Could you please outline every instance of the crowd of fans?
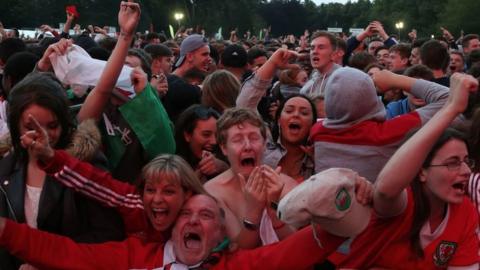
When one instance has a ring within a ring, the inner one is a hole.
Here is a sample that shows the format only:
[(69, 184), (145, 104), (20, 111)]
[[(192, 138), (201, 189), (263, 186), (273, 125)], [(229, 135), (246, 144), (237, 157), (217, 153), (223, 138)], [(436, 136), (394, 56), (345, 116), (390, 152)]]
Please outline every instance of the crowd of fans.
[(113, 38), (101, 27), (74, 28), (76, 34), (69, 34), (77, 14), (67, 10), (67, 20), (61, 33), (46, 25), (41, 28), (47, 33), (27, 41), (3, 32), (0, 44), (1, 91), (0, 112), (0, 269), (374, 269), (479, 269), (480, 155), (480, 99), (477, 93), (480, 75), (480, 37), (472, 33), (456, 38), (444, 27), (442, 38), (422, 40), (413, 29), (406, 43), (387, 33), (379, 21), (373, 21), (359, 34), (348, 38), (323, 31), (276, 38), (267, 35), (262, 39), (248, 35), (241, 39), (234, 30), (227, 41), (207, 37), (204, 32), (181, 28), (172, 40), (160, 33), (141, 34), (135, 31), (141, 15), (139, 4), (121, 1), (118, 19), (119, 31)]

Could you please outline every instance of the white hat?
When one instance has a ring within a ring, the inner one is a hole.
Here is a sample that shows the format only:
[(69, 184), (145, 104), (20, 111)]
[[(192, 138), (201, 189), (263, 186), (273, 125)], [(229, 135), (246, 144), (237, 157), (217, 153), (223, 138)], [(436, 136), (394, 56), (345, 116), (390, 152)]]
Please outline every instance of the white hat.
[(371, 208), (363, 205), (357, 202), (355, 194), (355, 181), (358, 174), (352, 170), (343, 168), (333, 168), (321, 172), (311, 177), (296, 187), (291, 191), (280, 201), (278, 209), (278, 217), (286, 223), (298, 228), (306, 225), (311, 222), (317, 223), (325, 230), (335, 235), (346, 237), (355, 236), (365, 229), (369, 222), (371, 214)]

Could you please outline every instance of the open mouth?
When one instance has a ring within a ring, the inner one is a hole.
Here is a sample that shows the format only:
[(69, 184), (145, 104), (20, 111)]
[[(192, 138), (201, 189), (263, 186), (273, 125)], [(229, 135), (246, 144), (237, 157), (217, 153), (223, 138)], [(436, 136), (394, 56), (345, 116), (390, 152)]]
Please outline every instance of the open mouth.
[(301, 130), (301, 125), (298, 123), (290, 123), (288, 126), (289, 129), (293, 131), (297, 131), (297, 132)]
[(186, 248), (191, 249), (197, 249), (201, 248), (201, 243), (202, 243), (200, 235), (196, 233), (190, 232), (189, 232), (184, 235), (184, 244)]
[(247, 158), (241, 159), (241, 165), (244, 166), (249, 166), (254, 167), (255, 165), (255, 158), (251, 157), (249, 157)]
[(169, 211), (167, 209), (163, 208), (152, 208), (153, 215), (155, 219), (163, 218), (167, 216), (168, 216)]
[(452, 185), (453, 190), (454, 189), (458, 191), (465, 192), (466, 188), (466, 182), (459, 182)]
[(213, 146), (211, 145), (206, 145), (202, 147), (202, 150), (210, 152), (214, 151), (213, 150)]

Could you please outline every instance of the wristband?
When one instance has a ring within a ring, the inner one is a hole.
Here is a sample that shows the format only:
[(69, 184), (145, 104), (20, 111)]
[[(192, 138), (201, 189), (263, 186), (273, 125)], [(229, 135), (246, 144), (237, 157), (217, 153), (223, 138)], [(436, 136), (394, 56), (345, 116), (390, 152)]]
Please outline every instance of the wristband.
[(248, 230), (253, 231), (257, 231), (259, 228), (259, 224), (254, 223), (245, 218), (243, 220), (243, 226)]

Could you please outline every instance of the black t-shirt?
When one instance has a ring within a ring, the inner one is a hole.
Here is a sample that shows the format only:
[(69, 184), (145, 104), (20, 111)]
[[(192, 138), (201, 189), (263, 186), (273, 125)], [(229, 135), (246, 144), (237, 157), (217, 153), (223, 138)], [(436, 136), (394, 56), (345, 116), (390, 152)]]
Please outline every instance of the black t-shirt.
[(450, 87), (450, 78), (447, 76), (443, 77), (431, 79), (433, 80), (431, 81), (441, 85), (448, 87)]
[(200, 103), (201, 91), (199, 87), (190, 84), (181, 78), (175, 75), (167, 75), (168, 87), (168, 92), (162, 99), (163, 104), (168, 114), (171, 121), (175, 123), (180, 113), (181, 113), (187, 108), (192, 105)]

